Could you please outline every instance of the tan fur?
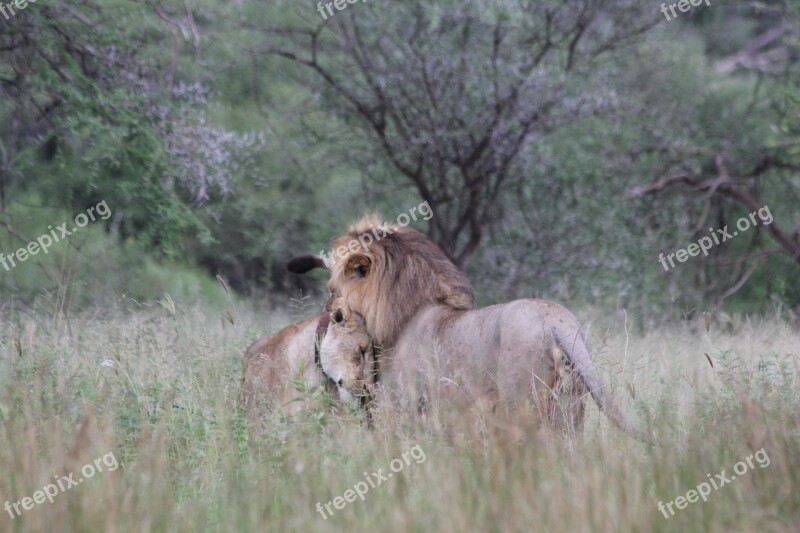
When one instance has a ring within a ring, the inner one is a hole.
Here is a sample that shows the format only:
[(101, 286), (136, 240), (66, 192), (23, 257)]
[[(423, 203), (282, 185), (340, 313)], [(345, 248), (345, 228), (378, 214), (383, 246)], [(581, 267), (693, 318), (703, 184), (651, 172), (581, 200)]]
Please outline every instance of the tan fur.
[[(331, 335), (336, 341), (337, 349), (333, 352), (326, 353), (325, 357), (332, 360), (342, 358), (342, 360), (332, 361), (330, 366), (336, 368), (336, 373), (326, 374), (337, 387), (339, 399), (346, 401), (351, 401), (355, 398), (364, 398), (365, 402), (370, 399), (371, 386), (376, 380), (376, 363), (373, 345), (366, 330), (366, 324), (362, 316), (352, 312), (347, 306), (339, 305), (330, 314), (330, 322), (326, 336)], [(321, 345), (320, 350), (320, 361), (323, 357)]]
[(469, 281), (430, 238), (415, 230), (394, 225), (381, 226), (379, 217), (372, 215), (363, 218), (351, 226), (346, 234), (334, 239), (332, 245), (335, 260), (331, 267), (331, 277), (328, 285), (331, 292), (331, 301), (337, 297), (344, 297), (348, 307), (366, 318), (367, 330), (377, 345), (388, 347), (392, 345), (411, 317), (423, 305), (437, 303), (456, 309), (471, 309), (474, 305), (473, 289)]
[(303, 407), (303, 402), (293, 401), (303, 397), (292, 384), (292, 380), (302, 380), (312, 387), (324, 385), (325, 379), (314, 363), (314, 349), (317, 326), (320, 316), (286, 327), (274, 335), (257, 340), (247, 348), (244, 358), (242, 401), (243, 406), (250, 417), (255, 417), (262, 408), (271, 404), (281, 406), (287, 415), (295, 413)]
[[(513, 410), (533, 398), (541, 417), (557, 427), (579, 428), (583, 419), (587, 389), (602, 411), (620, 427), (635, 437), (645, 440), (618, 408), (597, 377), (587, 340), (577, 319), (564, 307), (550, 301), (526, 299), (476, 310), (455, 310), (439, 305), (427, 305), (412, 316), (391, 350), (380, 354), (380, 384), (378, 397), (389, 405), (405, 410), (414, 410), (417, 405), (443, 400), (458, 407), (460, 412), (480, 406), (483, 411)], [(359, 328), (332, 328), (321, 345), (320, 358), (325, 374), (356, 375), (355, 371), (342, 369), (341, 365), (354, 364), (355, 359), (342, 353), (353, 347), (344, 337)], [(355, 394), (361, 393), (364, 382), (344, 383)], [(335, 300), (332, 307), (332, 313), (347, 305), (344, 300)]]

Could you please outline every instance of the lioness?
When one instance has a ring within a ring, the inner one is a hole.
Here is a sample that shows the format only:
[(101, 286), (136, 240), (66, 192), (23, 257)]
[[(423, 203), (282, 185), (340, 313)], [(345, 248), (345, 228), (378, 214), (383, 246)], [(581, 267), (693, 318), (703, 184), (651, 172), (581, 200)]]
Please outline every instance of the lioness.
[(488, 406), (492, 412), (499, 408), (512, 410), (532, 398), (541, 417), (556, 427), (579, 428), (583, 419), (585, 391), (589, 392), (603, 412), (618, 426), (636, 438), (648, 441), (621, 412), (600, 382), (591, 358), (588, 342), (577, 319), (564, 307), (546, 300), (525, 299), (474, 310), (459, 311), (440, 305), (426, 305), (412, 317), (390, 350), (382, 352), (378, 361), (380, 386), (373, 386), (375, 373), (352, 368), (367, 362), (356, 354), (366, 333), (358, 314), (350, 310), (343, 299), (336, 299), (331, 306), (331, 324), (320, 348), (320, 361), (324, 372), (349, 394), (370, 396), (378, 391), (379, 397), (393, 405), (409, 408), (426, 403), (431, 398), (445, 396), (448, 401), (463, 407)]
[(315, 350), (321, 318), (323, 327), (327, 327), (327, 312), (325, 314), (288, 326), (272, 336), (261, 338), (250, 345), (244, 355), (242, 402), (244, 409), (252, 418), (256, 413), (257, 407), (263, 403), (277, 402), (286, 414), (295, 414), (302, 406), (302, 394), (297, 391), (293, 381), (304, 381), (309, 387), (324, 386), (327, 380), (315, 361)]

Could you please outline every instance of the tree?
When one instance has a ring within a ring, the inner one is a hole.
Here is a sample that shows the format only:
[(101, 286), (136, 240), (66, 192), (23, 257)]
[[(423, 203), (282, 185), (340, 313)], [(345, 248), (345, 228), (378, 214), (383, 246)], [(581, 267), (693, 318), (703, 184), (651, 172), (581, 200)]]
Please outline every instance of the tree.
[[(670, 189), (679, 189), (682, 194), (703, 206), (692, 221), (696, 233), (704, 233), (713, 216), (717, 227), (732, 226), (741, 211), (753, 212), (771, 204), (775, 213), (774, 202), (789, 200), (787, 206), (796, 206), (800, 196), (800, 153), (798, 149), (800, 106), (799, 71), (796, 52), (800, 39), (797, 7), (778, 5), (762, 19), (762, 30), (737, 51), (716, 61), (714, 67), (715, 73), (730, 76), (732, 80), (747, 80), (757, 77), (748, 106), (727, 106), (727, 122), (743, 128), (707, 128), (715, 133), (686, 131), (683, 140), (690, 139), (695, 142), (653, 143), (643, 151), (656, 152), (662, 155), (656, 179), (650, 183), (633, 185), (627, 193), (633, 198), (661, 194)], [(741, 253), (712, 265), (715, 278), (725, 280), (725, 285), (715, 291), (714, 298), (717, 304), (741, 290), (757, 269), (771, 256), (778, 254), (800, 264), (800, 221), (791, 219), (799, 213), (786, 208), (762, 230), (772, 237), (772, 245), (760, 238), (758, 228), (746, 248), (738, 248)], [(739, 206), (738, 210), (726, 209), (728, 203)]]
[(298, 25), (269, 28), (259, 52), (280, 56), (306, 68), (312, 74), (309, 80), (328, 107), (346, 121), (365, 132), (372, 147), (435, 210), (429, 232), (460, 268), (467, 266), (490, 227), (502, 214), (501, 194), (525, 181), (528, 168), (537, 163), (530, 158), (530, 146), (560, 128), (608, 109), (614, 98), (574, 81), (593, 77), (602, 65), (604, 55), (624, 45), (657, 22), (651, 10), (629, 1), (609, 3), (596, 0), (532, 2), (521, 1), (445, 3), (415, 0), (388, 3), (380, 8), (358, 4), (312, 27)]

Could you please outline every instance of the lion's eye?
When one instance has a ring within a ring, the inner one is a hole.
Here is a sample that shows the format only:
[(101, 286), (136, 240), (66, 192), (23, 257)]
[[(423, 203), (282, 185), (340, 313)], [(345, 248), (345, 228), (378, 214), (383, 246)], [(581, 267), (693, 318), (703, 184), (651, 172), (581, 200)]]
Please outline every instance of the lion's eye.
[(366, 357), (366, 353), (367, 349), (365, 348), (360, 348), (361, 357), (361, 361), (364, 362)]

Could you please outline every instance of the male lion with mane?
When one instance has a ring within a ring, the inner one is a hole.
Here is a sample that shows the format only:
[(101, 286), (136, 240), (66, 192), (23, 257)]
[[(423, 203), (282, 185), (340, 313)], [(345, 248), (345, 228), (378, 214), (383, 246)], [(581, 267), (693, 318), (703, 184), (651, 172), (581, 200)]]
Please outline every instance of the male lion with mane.
[[(419, 310), (435, 304), (441, 311), (461, 312), (474, 309), (473, 289), (465, 276), (430, 238), (414, 229), (382, 224), (378, 215), (367, 215), (349, 227), (347, 233), (333, 240), (332, 247), (339, 259), (333, 260), (316, 256), (300, 256), (289, 262), (288, 270), (299, 273), (320, 267), (332, 270), (328, 286), (332, 294), (326, 307), (330, 310), (333, 300), (341, 297), (343, 304), (337, 307), (347, 315), (351, 312), (366, 320), (366, 332), (376, 345), (377, 365), (383, 370), (381, 350), (390, 351)], [(551, 389), (560, 393), (567, 391), (566, 405), (550, 402), (548, 418), (556, 424), (565, 419), (570, 427), (579, 427), (583, 419), (586, 392), (581, 380), (575, 379), (570, 365), (566, 364), (562, 353), (554, 351), (543, 360), (540, 376)], [(394, 359), (406, 357), (405, 351), (395, 350), (390, 356)], [(556, 416), (555, 409), (562, 409), (561, 415)]]
[(465, 275), (452, 263), (438, 245), (425, 235), (414, 229), (396, 225), (382, 224), (379, 215), (366, 215), (349, 227), (347, 233), (332, 240), (332, 250), (345, 250), (335, 262), (318, 256), (304, 255), (292, 259), (287, 266), (291, 272), (304, 273), (314, 268), (327, 268), (332, 271), (328, 286), (332, 294), (325, 308), (330, 309), (331, 302), (339, 296), (344, 297), (348, 307), (365, 318), (368, 332), (376, 344), (385, 348), (392, 346), (412, 315), (424, 304), (437, 303), (456, 310), (473, 309), (474, 295), (472, 287)]

